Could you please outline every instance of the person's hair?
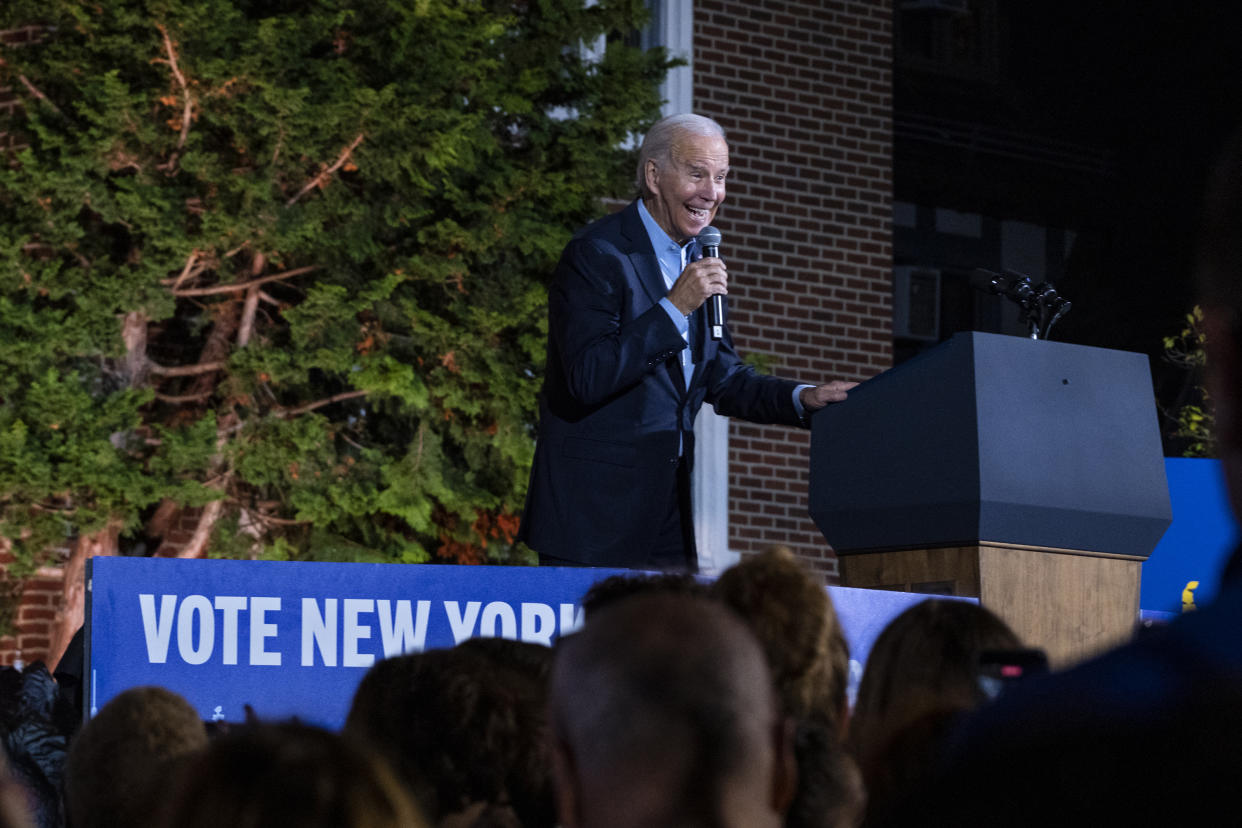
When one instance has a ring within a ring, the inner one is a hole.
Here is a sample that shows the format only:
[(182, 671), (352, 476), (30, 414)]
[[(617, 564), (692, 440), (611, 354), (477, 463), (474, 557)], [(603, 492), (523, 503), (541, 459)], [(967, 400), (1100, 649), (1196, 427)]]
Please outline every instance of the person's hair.
[(586, 618), (615, 603), (637, 595), (658, 594), (670, 594), (691, 597), (705, 597), (709, 595), (709, 587), (688, 573), (646, 573), (636, 572), (610, 576), (594, 583), (582, 597), (581, 604)]
[(653, 195), (647, 187), (645, 170), (649, 160), (654, 160), (658, 166), (668, 165), (672, 160), (672, 148), (679, 135), (684, 133), (708, 137), (725, 137), (723, 128), (715, 121), (704, 116), (690, 113), (668, 115), (658, 121), (647, 131), (639, 151), (637, 166), (636, 184), (640, 197), (648, 198)]
[(856, 757), (869, 791), (879, 771), (877, 760), (888, 753), (893, 742), (908, 727), (928, 717), (972, 709), (987, 700), (979, 684), (979, 659), (983, 651), (1021, 648), (1020, 640), (998, 616), (976, 603), (958, 600), (928, 599), (902, 612), (884, 629), (872, 647), (861, 680), (849, 728), (849, 743)]
[(553, 657), (552, 648), (541, 644), (499, 637), (475, 637), (466, 640), (455, 646), (458, 651), (478, 655), (500, 668), (515, 671), (533, 682), (540, 693), (545, 692)]
[(797, 788), (785, 820), (785, 828), (855, 828), (861, 821), (866, 800), (861, 774), (853, 757), (845, 748), (836, 732), (822, 725), (804, 722), (797, 726), (794, 747), (797, 770)]
[(344, 730), (377, 746), (434, 822), (481, 802), (511, 807), (525, 826), (553, 825), (555, 814), (544, 711), (545, 685), (535, 666), (506, 666), (497, 654), (484, 652), (486, 644), (391, 657), (375, 664), (358, 685)]
[(869, 826), (890, 824), (894, 812), (907, 805), (907, 799), (919, 796), (931, 784), (943, 754), (942, 747), (954, 729), (960, 725), (964, 712), (944, 709), (930, 712), (907, 724), (895, 733), (869, 758), (865, 784), (868, 795), (865, 824)]
[(157, 801), (165, 795), (178, 760), (204, 748), (208, 741), (205, 726), (195, 710), (182, 696), (158, 686), (127, 689), (108, 702), (79, 732), (68, 750), (65, 773), (65, 804), (72, 828), (121, 825), (138, 826), (151, 824)]
[(638, 816), (650, 825), (727, 825), (720, 811), (726, 790), (763, 759), (779, 715), (762, 652), (746, 626), (728, 608), (708, 599), (668, 594), (637, 595), (608, 606), (588, 618), (582, 630), (559, 641), (549, 694), (554, 735), (570, 754), (576, 788), (585, 801), (595, 795), (642, 801), (650, 810)]
[(838, 734), (842, 732), (850, 654), (837, 615), (823, 583), (785, 547), (773, 547), (726, 570), (712, 586), (712, 594), (738, 613), (756, 635), (765, 651), (785, 712), (799, 720), (824, 724)]
[(403, 828), (427, 825), (410, 797), (377, 754), (342, 735), (299, 723), (245, 725), (218, 737), (206, 749), (183, 764), (179, 783), (161, 814), (163, 828), (259, 828), (270, 825), (296, 825), (300, 828)]

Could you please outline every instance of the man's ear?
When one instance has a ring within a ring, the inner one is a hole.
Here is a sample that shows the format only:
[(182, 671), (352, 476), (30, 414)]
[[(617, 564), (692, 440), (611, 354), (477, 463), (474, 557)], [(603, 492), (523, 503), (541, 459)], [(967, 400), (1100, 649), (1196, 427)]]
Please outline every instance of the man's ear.
[(560, 738), (552, 738), (552, 768), (557, 812), (561, 828), (576, 828), (581, 824), (580, 801), (574, 756), (568, 744)]
[(798, 781), (798, 772), (794, 747), (795, 735), (795, 724), (793, 718), (788, 716), (780, 716), (773, 727), (774, 751), (773, 774), (771, 789), (770, 805), (775, 812), (783, 816), (787, 813), (796, 793)]
[(644, 179), (646, 186), (647, 192), (656, 192), (658, 188), (659, 169), (655, 159), (648, 158), (644, 167)]

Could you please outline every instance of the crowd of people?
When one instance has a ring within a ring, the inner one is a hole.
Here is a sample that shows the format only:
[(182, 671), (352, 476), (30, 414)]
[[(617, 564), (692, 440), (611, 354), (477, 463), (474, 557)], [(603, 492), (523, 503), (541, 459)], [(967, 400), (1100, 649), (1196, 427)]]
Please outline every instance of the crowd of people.
[[(75, 733), (76, 713), (40, 665), (0, 672), (10, 695), (4, 737), (10, 760), (0, 792), (0, 826), (167, 826), (527, 826), (858, 826), (868, 817), (873, 755), (889, 753), (892, 736), (920, 714), (956, 713), (980, 702), (969, 687), (980, 648), (1016, 641), (995, 615), (973, 603), (933, 599), (900, 615), (878, 643), (852, 715), (846, 693), (850, 653), (829, 596), (819, 579), (787, 550), (774, 549), (741, 562), (710, 583), (686, 574), (631, 574), (602, 579), (583, 598), (585, 625), (551, 647), (500, 638), (474, 638), (455, 646), (383, 659), (366, 672), (339, 733), (299, 722), (206, 723), (186, 700), (168, 689), (140, 686), (117, 695)], [(921, 708), (898, 702), (903, 683), (925, 700)]]
[[(1111, 717), (1102, 715), (1091, 665), (1016, 688), (1038, 693), (994, 696), (981, 669), (986, 653), (1019, 652), (1022, 644), (1001, 619), (975, 602), (930, 598), (899, 614), (875, 640), (852, 708), (846, 697), (849, 650), (827, 590), (793, 555), (779, 547), (740, 562), (711, 584), (686, 574), (635, 574), (602, 579), (584, 597), (585, 625), (551, 647), (500, 638), (474, 638), (453, 647), (392, 657), (374, 664), (358, 687), (340, 732), (296, 722), (206, 723), (186, 700), (165, 688), (141, 687), (120, 693), (74, 734), (72, 713), (41, 665), (0, 671), (8, 764), (0, 775), (0, 828), (68, 825), (72, 828), (296, 825), (309, 826), (508, 828), (523, 826), (783, 826), (841, 828), (919, 824), (1088, 824), (1065, 813), (1063, 793), (1041, 787), (1045, 808), (1015, 813), (1004, 805), (1069, 768), (1094, 780), (1127, 777), (1131, 764), (1090, 766), (1117, 750), (1141, 750), (1143, 736), (1170, 738), (1167, 728), (1217, 724), (1235, 736), (1237, 678), (1206, 662), (1170, 698), (1170, 722), (1161, 728), (1148, 696)], [(998, 732), (1040, 752), (1041, 767), (997, 737)], [(1145, 640), (1106, 657), (1150, 662), (1132, 651)], [(1096, 742), (1084, 745), (1068, 738), (1089, 725)], [(1203, 654), (1181, 653), (1183, 672)], [(1232, 770), (1225, 754), (1213, 752), (1223, 774)], [(1077, 707), (1101, 716), (1101, 722), (1071, 714)], [(1092, 810), (1092, 824), (1119, 824)], [(1219, 693), (1207, 694), (1208, 679), (1220, 680)], [(1072, 792), (1087, 795), (1081, 779)]]

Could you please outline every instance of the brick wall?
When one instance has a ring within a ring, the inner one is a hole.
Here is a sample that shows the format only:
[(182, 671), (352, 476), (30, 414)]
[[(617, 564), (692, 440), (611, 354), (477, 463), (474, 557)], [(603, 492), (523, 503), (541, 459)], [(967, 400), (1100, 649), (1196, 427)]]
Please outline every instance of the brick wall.
[[(749, 0), (695, 0), (694, 111), (716, 118), (725, 128), (730, 142), (732, 171), (727, 201), (718, 220), (724, 236), (722, 247), (731, 267), (730, 296), (731, 329), (740, 352), (770, 357), (772, 373), (808, 381), (867, 378), (891, 366), (891, 0), (816, 0), (756, 3)], [(806, 513), (810, 432), (732, 422), (730, 428), (730, 547), (745, 554), (775, 543), (787, 544), (829, 578), (837, 574), (836, 558)]]
[(13, 666), (19, 658), (27, 664), (37, 661), (47, 661), (51, 638), (51, 630), (63, 597), (63, 576), (60, 569), (43, 569), (32, 579), (26, 583), (16, 621), (16, 634), (0, 638), (0, 664)]
[[(51, 641), (51, 629), (63, 596), (63, 572), (58, 568), (47, 567), (39, 570), (25, 585), (15, 619), (15, 635), (0, 637), (0, 665), (11, 666), (19, 659), (27, 664), (37, 661), (46, 661)], [(0, 538), (0, 570), (5, 569), (12, 560), (7, 540)]]
[[(65, 596), (64, 572), (61, 567), (44, 567), (25, 585), (15, 620), (16, 635), (0, 637), (0, 666), (12, 665), (19, 657), (26, 665), (36, 660), (47, 661), (55, 619), (62, 606)], [(173, 511), (163, 527), (164, 533), (156, 554), (162, 557), (177, 557), (188, 543), (196, 527), (201, 510), (195, 507)], [(0, 578), (12, 559), (5, 538), (0, 538)], [(64, 556), (68, 557), (68, 550), (64, 550)]]

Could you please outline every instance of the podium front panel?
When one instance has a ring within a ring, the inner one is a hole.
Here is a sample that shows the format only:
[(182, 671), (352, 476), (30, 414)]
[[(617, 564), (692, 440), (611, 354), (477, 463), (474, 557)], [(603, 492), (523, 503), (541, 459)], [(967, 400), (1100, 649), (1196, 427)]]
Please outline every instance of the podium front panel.
[(846, 402), (830, 406), (813, 417), (810, 511), (829, 543), (841, 554), (879, 549), (948, 546), (984, 542), (1067, 549), (1140, 557), (1148, 555), (1171, 520), (1154, 399), (1145, 355), (973, 332), (962, 334), (859, 386)]

